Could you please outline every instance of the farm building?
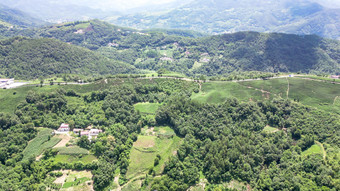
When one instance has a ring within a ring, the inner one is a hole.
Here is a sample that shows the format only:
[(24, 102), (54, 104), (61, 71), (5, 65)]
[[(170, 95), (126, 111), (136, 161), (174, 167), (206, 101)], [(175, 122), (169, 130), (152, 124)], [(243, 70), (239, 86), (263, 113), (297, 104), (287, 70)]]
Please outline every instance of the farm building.
[(93, 139), (92, 138), (96, 139), (99, 134), (102, 133), (102, 130), (96, 129), (92, 129), (90, 130), (80, 131), (80, 137), (84, 136), (88, 136), (89, 140)]
[(80, 133), (80, 137), (85, 136), (89, 136), (90, 135), (89, 131), (81, 131)]
[(70, 131), (69, 124), (62, 123), (58, 129), (57, 131), (60, 132), (69, 132)]
[(82, 129), (75, 129), (77, 128), (73, 129), (73, 132), (76, 134), (78, 134), (84, 130)]

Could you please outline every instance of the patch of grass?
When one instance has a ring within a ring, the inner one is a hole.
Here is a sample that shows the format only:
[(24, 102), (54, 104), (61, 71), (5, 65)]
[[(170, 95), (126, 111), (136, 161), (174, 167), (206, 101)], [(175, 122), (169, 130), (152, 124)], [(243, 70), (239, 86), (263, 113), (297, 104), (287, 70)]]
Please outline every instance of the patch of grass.
[(307, 78), (321, 80), (333, 82), (340, 82), (340, 79), (333, 79), (329, 77), (324, 77), (312, 75), (308, 75), (304, 76), (295, 76), (298, 78)]
[(92, 176), (92, 173), (89, 171), (70, 171), (69, 175), (66, 178), (61, 190), (90, 190), (91, 188), (90, 186), (86, 185), (86, 182), (91, 180)]
[(313, 145), (309, 148), (301, 153), (302, 156), (305, 156), (313, 154), (318, 154), (322, 155), (322, 150), (319, 144), (315, 144)]
[(207, 82), (202, 85), (202, 89), (199, 93), (195, 93), (192, 95), (192, 99), (202, 103), (220, 103), (224, 102), (227, 98), (233, 98), (233, 97), (243, 101), (247, 101), (251, 99), (256, 100), (260, 100), (264, 98), (264, 95), (259, 91), (245, 87), (237, 83), (233, 82)]
[[(160, 138), (156, 136), (158, 133), (154, 136), (145, 136), (139, 135), (137, 140), (132, 148), (130, 155), (130, 164), (127, 173), (127, 178), (130, 179), (139, 175), (147, 173), (150, 167), (153, 167), (154, 161), (158, 153), (161, 157), (159, 163), (154, 169), (157, 174), (160, 174), (164, 167), (164, 162), (167, 161), (170, 156), (173, 155), (180, 145), (182, 140), (180, 137), (174, 136), (170, 138), (162, 137)], [(157, 131), (167, 134), (171, 133), (170, 128), (164, 127), (159, 127)]]
[(122, 191), (129, 191), (140, 190), (142, 181), (141, 180), (138, 180), (131, 182), (122, 188)]
[(59, 151), (58, 154), (63, 155), (86, 155), (90, 152), (88, 150), (81, 148), (77, 146), (74, 146), (70, 147), (61, 147), (56, 149)]
[(93, 155), (85, 155), (81, 156), (71, 155), (63, 155), (59, 154), (54, 157), (54, 162), (57, 163), (59, 162), (68, 163), (83, 162), (85, 164), (93, 162), (91, 161), (99, 160)]
[(85, 177), (81, 177), (83, 178), (78, 178), (73, 181), (69, 182), (66, 182), (64, 183), (62, 188), (68, 188), (76, 186), (80, 184), (82, 184), (89, 180), (90, 180), (92, 179)]
[(18, 104), (25, 101), (27, 95), (29, 91), (33, 91), (39, 93), (45, 92), (49, 92), (56, 89), (61, 86), (55, 85), (52, 86), (45, 86), (40, 88), (40, 87), (31, 86), (21, 87), (13, 89), (0, 89), (0, 111), (3, 112), (10, 113), (14, 113), (14, 111)]
[(263, 131), (265, 132), (272, 133), (276, 132), (279, 130), (277, 128), (271, 127), (267, 125), (268, 126), (264, 127)]
[(167, 77), (174, 77), (183, 78), (188, 77), (186, 75), (179, 73), (174, 72), (170, 72), (168, 73), (162, 74), (162, 76)]
[(289, 82), (289, 98), (300, 102), (303, 104), (321, 109), (326, 111), (333, 112), (340, 114), (340, 107), (336, 103), (336, 98), (340, 96), (340, 85), (327, 82), (313, 81), (313, 80), (294, 78), (288, 78), (288, 81), (285, 78), (283, 79), (259, 80), (257, 81), (241, 82), (239, 83), (245, 86), (249, 86), (265, 90), (285, 98), (287, 97), (288, 82)]
[(203, 64), (196, 61), (195, 62), (191, 69), (192, 70), (200, 68)]
[(138, 103), (134, 105), (135, 109), (141, 112), (142, 113), (151, 114), (155, 114), (157, 110), (161, 104), (159, 103), (152, 103), (147, 102), (143, 103)]
[(51, 148), (57, 144), (61, 139), (53, 137), (51, 136), (52, 130), (50, 129), (44, 128), (40, 128), (39, 131), (38, 135), (32, 140), (28, 143), (27, 147), (24, 149), (23, 154), (23, 160), (27, 159), (32, 156), (35, 157), (36, 157), (43, 153), (44, 150), (48, 148)]
[(156, 173), (157, 174), (161, 174), (164, 168), (164, 163), (168, 160), (170, 156), (175, 155), (177, 149), (178, 149), (182, 142), (182, 139), (176, 136), (170, 139), (162, 139), (158, 138), (157, 141), (158, 152), (156, 153), (159, 154), (161, 156), (161, 160), (159, 161), (159, 165), (157, 165), (154, 169)]
[[(43, 83), (45, 84), (49, 84), (51, 80), (56, 84), (57, 83), (62, 83), (66, 82), (62, 79), (64, 78), (52, 77), (50, 78), (42, 79), (44, 80)], [(40, 85), (40, 81), (39, 79), (35, 79), (35, 80), (30, 81), (30, 84), (35, 84)]]

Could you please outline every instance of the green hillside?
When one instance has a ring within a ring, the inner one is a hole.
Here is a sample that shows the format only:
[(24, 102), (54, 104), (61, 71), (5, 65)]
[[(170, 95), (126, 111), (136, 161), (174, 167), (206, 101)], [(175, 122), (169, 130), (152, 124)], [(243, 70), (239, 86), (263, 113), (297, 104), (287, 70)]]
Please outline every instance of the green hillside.
[(326, 39), (313, 35), (304, 36), (276, 33), (239, 32), (237, 33), (200, 37), (196, 38), (172, 35), (180, 33), (180, 31), (171, 33), (167, 30), (139, 31), (132, 29), (119, 27), (97, 20), (67, 23), (37, 29), (20, 30), (14, 29), (9, 31), (5, 30), (0, 33), (1, 35), (10, 37), (19, 35), (26, 36), (33, 38), (55, 38), (64, 42), (94, 50), (109, 58), (122, 61), (132, 65), (139, 69), (155, 71), (164, 68), (170, 71), (185, 74), (188, 76), (193, 76), (206, 75), (211, 76), (228, 74), (234, 71), (292, 72), (315, 73), (329, 73), (334, 74), (339, 73), (340, 54), (340, 42), (335, 40)]
[(23, 79), (33, 79), (42, 76), (48, 76), (62, 73), (85, 74), (83, 75), (95, 76), (107, 74), (128, 73), (135, 72), (134, 68), (122, 62), (111, 60), (89, 50), (71, 45), (52, 39), (31, 39), (19, 37), (9, 39), (0, 41), (0, 67), (1, 69), (0, 74), (9, 77), (13, 77)]

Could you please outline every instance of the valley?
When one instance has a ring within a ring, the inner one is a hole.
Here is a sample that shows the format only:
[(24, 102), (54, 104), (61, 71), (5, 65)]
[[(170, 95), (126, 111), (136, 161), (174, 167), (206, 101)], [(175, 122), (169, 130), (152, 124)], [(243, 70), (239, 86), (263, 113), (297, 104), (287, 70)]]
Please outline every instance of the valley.
[(0, 1), (0, 190), (25, 190), (78, 191), (85, 190), (108, 191), (193, 191), (310, 190), (331, 191), (340, 190), (340, 78), (340, 53), (338, 9), (328, 6), (326, 2), (305, 0), (297, 1), (286, 0), (272, 1), (191, 0), (187, 2), (173, 1), (150, 1), (146, 3), (106, 1), (97, 2), (72, 0), (68, 1)]

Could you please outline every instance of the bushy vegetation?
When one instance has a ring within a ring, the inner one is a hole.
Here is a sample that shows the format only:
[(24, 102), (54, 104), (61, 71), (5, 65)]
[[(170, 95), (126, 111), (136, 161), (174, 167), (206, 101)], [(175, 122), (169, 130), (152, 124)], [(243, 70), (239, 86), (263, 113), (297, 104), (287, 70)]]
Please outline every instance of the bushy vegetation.
[[(306, 158), (301, 158), (301, 152), (313, 145), (315, 140), (326, 143), (339, 144), (337, 139), (339, 135), (338, 126), (340, 122), (337, 115), (330, 115), (326, 112), (314, 111), (309, 108), (291, 102), (287, 100), (277, 100), (261, 102), (240, 103), (235, 99), (230, 99), (219, 105), (198, 104), (185, 97), (176, 97), (168, 104), (161, 107), (156, 116), (157, 123), (170, 125), (180, 135), (185, 137), (184, 142), (178, 151), (176, 156), (171, 158), (163, 172), (166, 176), (156, 179), (152, 184), (152, 190), (185, 190), (191, 185), (198, 183), (198, 175), (201, 170), (210, 183), (215, 184), (223, 182), (228, 182), (234, 179), (246, 182), (255, 189), (262, 190), (281, 190), (293, 188), (318, 189), (325, 188), (338, 189), (337, 183), (339, 178), (336, 174), (338, 170), (324, 163), (322, 156), (316, 155), (310, 155)], [(263, 128), (267, 125), (286, 130), (276, 133), (262, 133)], [(325, 177), (330, 178), (325, 182)], [(283, 180), (284, 184), (280, 184)]]

